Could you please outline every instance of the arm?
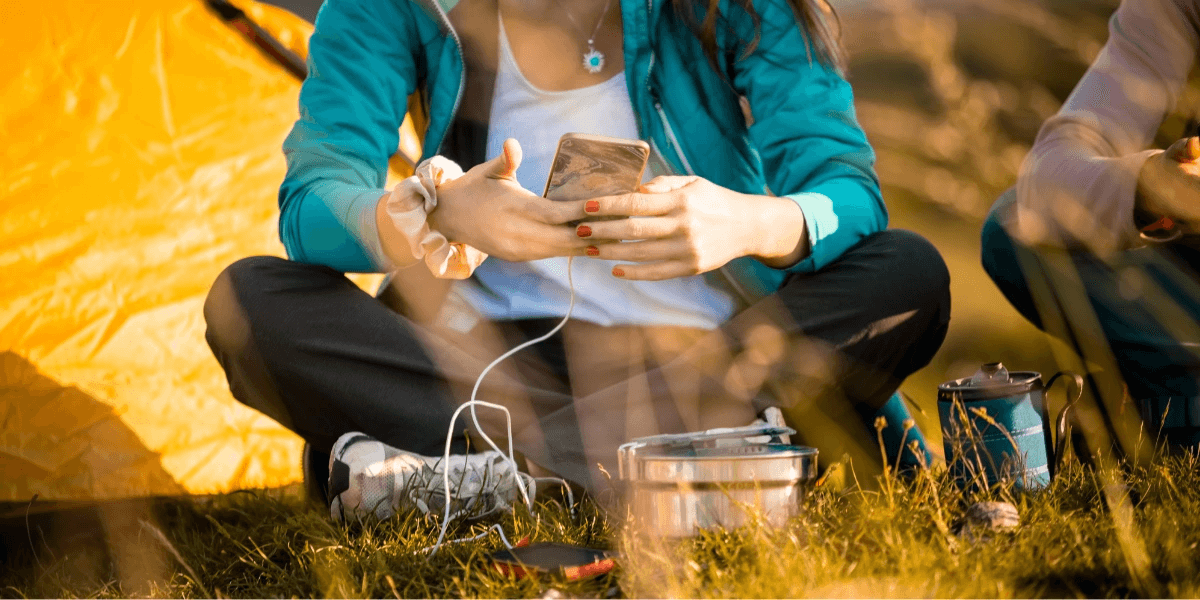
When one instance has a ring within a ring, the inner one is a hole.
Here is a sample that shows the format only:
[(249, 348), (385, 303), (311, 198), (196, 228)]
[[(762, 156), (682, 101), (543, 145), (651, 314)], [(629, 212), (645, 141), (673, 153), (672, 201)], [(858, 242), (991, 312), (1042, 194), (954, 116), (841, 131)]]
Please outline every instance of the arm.
[[(808, 55), (805, 33), (799, 28), (786, 0), (758, 0), (754, 5), (761, 18), (761, 38), (753, 54), (732, 64), (734, 88), (748, 99), (755, 120), (749, 131), (751, 141), (760, 154), (769, 188), (776, 194), (792, 201), (799, 209), (808, 240), (787, 257), (763, 260), (764, 264), (804, 272), (818, 271), (866, 236), (887, 228), (887, 212), (874, 171), (874, 153), (856, 119), (851, 88), (841, 75)], [(742, 18), (741, 29), (748, 31), (749, 18)], [(788, 241), (778, 241), (776, 249), (786, 249)], [(765, 205), (781, 211), (780, 205)], [(789, 259), (800, 260), (787, 267)], [(737, 17), (744, 17), (735, 7)]]
[(341, 271), (380, 271), (388, 269), (375, 221), (378, 202), (388, 191), (384, 188), (388, 158), (395, 152), (409, 94), (413, 92), (417, 76), (414, 59), (417, 42), (406, 2), (387, 0), (328, 0), (321, 10), (310, 42), (309, 75), (300, 92), (300, 118), (283, 144), (289, 169), (279, 192), (281, 238), (291, 260), (328, 266)]
[(1195, 9), (1187, 0), (1124, 0), (1110, 22), (1110, 39), (1056, 116), (1047, 121), (1022, 166), (1017, 185), (1017, 214), (1015, 235), (1028, 244), (1086, 245), (1101, 255), (1136, 243), (1138, 239), (1133, 217), (1139, 172), (1155, 151), (1145, 151), (1167, 112), (1176, 103), (1199, 48)]

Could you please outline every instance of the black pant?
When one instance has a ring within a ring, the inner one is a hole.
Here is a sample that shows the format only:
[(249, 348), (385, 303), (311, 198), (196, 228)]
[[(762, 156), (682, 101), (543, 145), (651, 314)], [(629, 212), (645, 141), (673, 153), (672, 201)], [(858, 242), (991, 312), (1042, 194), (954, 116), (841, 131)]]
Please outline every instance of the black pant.
[[(712, 333), (669, 327), (602, 327), (572, 320), (554, 339), (515, 355), (487, 376), (478, 398), (503, 404), (513, 411), (514, 445), (527, 459), (584, 485), (602, 483), (599, 461), (615, 476), (615, 446), (637, 435), (744, 424), (769, 403), (783, 406), (787, 420), (809, 441), (837, 440), (834, 430), (875, 433), (865, 425), (907, 376), (928, 363), (944, 340), (950, 315), (949, 274), (936, 248), (914, 233), (892, 230), (871, 236), (816, 274), (792, 274), (778, 292), (740, 313)], [(345, 431), (362, 431), (395, 447), (427, 455), (441, 455), (454, 409), (467, 399), (481, 369), (506, 348), (550, 330), (555, 320), (489, 323), (464, 333), (417, 322), (392, 310), (332, 269), (267, 256), (240, 260), (220, 274), (206, 301), (207, 340), (225, 371), (235, 398), (282, 423), (325, 453)], [(506, 436), (501, 414), (479, 408), (482, 430), (497, 438)], [(466, 451), (462, 436), (453, 436), (453, 452)]]

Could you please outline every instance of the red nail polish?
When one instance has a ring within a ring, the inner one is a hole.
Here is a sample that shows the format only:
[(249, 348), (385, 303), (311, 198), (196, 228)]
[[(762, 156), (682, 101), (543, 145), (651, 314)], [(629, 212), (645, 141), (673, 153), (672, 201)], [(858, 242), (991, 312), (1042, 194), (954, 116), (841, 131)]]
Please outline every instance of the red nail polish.
[(625, 275), (624, 270), (618, 267), (614, 267), (612, 270), (612, 274), (617, 277), (622, 277)]
[(585, 211), (593, 213), (599, 211), (600, 209), (598, 201), (590, 200), (585, 203)]
[(592, 231), (589, 226), (583, 225), (577, 226), (577, 235), (580, 237), (588, 237), (592, 235)]
[(589, 256), (599, 256), (599, 249), (593, 246), (588, 246), (586, 249), (586, 254)]

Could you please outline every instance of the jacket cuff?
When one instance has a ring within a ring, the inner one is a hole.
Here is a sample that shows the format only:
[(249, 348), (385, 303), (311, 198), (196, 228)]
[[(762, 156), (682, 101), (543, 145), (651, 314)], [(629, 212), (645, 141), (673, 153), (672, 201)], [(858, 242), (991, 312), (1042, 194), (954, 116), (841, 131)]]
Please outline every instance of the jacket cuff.
[(383, 251), (377, 228), (376, 213), (377, 205), (381, 197), (390, 193), (386, 188), (353, 188), (348, 191), (349, 202), (346, 206), (346, 214), (352, 217), (341, 220), (346, 224), (354, 238), (357, 240), (379, 272), (391, 272), (394, 267)]
[(1015, 237), (1026, 245), (1083, 246), (1101, 257), (1126, 248), (1142, 245), (1133, 216), (1139, 172), (1148, 158), (1160, 151), (1149, 150), (1118, 157), (1092, 158), (1064, 163), (1066, 169), (1049, 169), (1019, 179), (1017, 189), (1018, 195)]
[(1114, 245), (1113, 250), (1144, 245), (1134, 219), (1134, 207), (1136, 202), (1138, 177), (1146, 161), (1159, 150), (1147, 150), (1114, 159), (1112, 170), (1112, 184), (1116, 191), (1114, 204), (1107, 210), (1102, 210), (1099, 216), (1101, 227), (1112, 232)]
[(817, 243), (838, 229), (839, 218), (833, 208), (833, 201), (825, 194), (813, 192), (804, 192), (785, 196), (797, 204), (803, 212), (808, 235), (809, 252), (807, 256), (791, 269), (793, 270), (805, 264), (823, 265), (826, 261), (824, 256), (820, 256), (825, 247)]

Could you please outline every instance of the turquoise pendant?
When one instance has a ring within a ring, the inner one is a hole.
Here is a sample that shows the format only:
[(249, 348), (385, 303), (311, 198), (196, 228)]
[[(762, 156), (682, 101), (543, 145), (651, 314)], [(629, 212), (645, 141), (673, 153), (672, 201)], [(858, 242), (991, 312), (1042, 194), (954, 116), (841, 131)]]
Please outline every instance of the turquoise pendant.
[(583, 66), (589, 73), (596, 74), (601, 72), (605, 62), (605, 58), (604, 54), (598, 51), (589, 42), (589, 51), (583, 57)]

